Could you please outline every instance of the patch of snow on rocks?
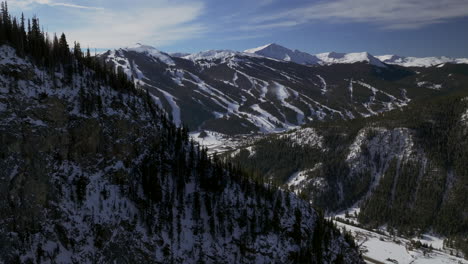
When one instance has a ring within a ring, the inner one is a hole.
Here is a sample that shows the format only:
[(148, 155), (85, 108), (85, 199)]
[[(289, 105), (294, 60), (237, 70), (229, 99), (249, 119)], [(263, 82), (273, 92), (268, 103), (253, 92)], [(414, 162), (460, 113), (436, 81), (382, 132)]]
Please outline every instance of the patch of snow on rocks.
[(281, 136), (281, 138), (287, 138), (291, 140), (296, 144), (301, 146), (305, 146), (323, 148), (323, 140), (324, 142), (323, 136), (319, 135), (315, 129), (313, 128), (304, 128), (302, 129), (298, 129), (296, 130)]

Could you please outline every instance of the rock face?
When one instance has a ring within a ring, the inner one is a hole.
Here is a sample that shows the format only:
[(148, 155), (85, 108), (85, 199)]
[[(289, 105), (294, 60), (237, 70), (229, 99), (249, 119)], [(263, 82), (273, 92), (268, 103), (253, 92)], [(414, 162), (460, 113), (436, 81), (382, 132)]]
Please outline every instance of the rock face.
[(208, 158), (206, 152), (191, 144), (184, 129), (176, 128), (153, 102), (154, 98), (142, 91), (118, 91), (98, 80), (92, 72), (85, 69), (83, 74), (74, 74), (71, 82), (64, 81), (62, 72), (48, 73), (27, 60), (17, 57), (14, 50), (4, 45), (0, 49), (0, 175), (0, 262), (9, 263), (265, 263), (363, 263), (351, 239), (343, 236), (306, 202), (288, 193), (249, 180), (241, 171)]

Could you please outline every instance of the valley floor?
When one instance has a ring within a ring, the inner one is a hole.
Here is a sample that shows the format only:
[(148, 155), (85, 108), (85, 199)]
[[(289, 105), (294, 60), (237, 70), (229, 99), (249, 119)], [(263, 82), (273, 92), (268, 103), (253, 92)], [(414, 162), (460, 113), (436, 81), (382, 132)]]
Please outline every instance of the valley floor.
[(462, 258), (453, 256), (443, 250), (442, 240), (433, 236), (425, 235), (420, 241), (425, 244), (432, 245), (433, 248), (430, 252), (426, 249), (416, 249), (410, 247), (410, 240), (400, 237), (383, 234), (357, 227), (335, 220), (336, 225), (341, 229), (345, 229), (350, 232), (351, 232), (359, 246), (364, 258), (367, 263), (373, 263), (378, 264), (382, 263), (389, 264), (448, 264), (456, 263), (463, 264), (468, 264), (468, 261)]

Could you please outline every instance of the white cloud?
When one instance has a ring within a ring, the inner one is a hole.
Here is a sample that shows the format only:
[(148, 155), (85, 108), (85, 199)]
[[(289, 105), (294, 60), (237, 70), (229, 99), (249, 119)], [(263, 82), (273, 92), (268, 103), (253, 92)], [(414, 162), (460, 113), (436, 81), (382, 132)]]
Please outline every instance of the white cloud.
[(432, 24), (445, 22), (450, 19), (468, 16), (468, 1), (464, 0), (336, 0), (334, 1), (324, 1), (297, 8), (263, 16), (252, 19), (252, 27), (257, 27), (261, 29), (268, 28), (273, 28), (278, 25), (291, 26), (296, 25), (290, 21), (294, 21), (298, 24), (307, 23), (316, 20), (322, 20), (330, 22), (368, 22), (377, 24), (386, 29), (409, 29), (420, 28)]
[(23, 9), (30, 8), (34, 5), (36, 4), (41, 5), (56, 6), (73, 8), (84, 9), (100, 10), (104, 8), (97, 7), (80, 5), (71, 3), (58, 2), (51, 0), (11, 0), (7, 2), (14, 7), (17, 7)]
[(63, 29), (71, 40), (79, 40), (83, 47), (89, 46), (93, 48), (115, 48), (132, 45), (138, 42), (159, 46), (169, 45), (179, 40), (188, 39), (196, 37), (203, 33), (206, 29), (204, 25), (194, 22), (203, 12), (203, 3), (190, 3), (175, 5), (162, 5), (156, 8), (143, 8), (135, 7), (124, 10), (85, 10), (79, 11), (77, 21), (82, 21), (78, 26)]

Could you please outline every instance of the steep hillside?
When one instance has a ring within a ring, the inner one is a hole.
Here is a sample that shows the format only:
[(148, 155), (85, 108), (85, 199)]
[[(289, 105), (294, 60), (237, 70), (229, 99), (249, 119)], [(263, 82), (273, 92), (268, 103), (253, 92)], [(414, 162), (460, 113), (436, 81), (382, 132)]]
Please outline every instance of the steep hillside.
[[(149, 93), (136, 89), (126, 79), (122, 72), (113, 73), (100, 66), (97, 61), (83, 55), (75, 44), (75, 53), (70, 53), (64, 34), (57, 46), (47, 41), (35, 19), (33, 35), (20, 41), (22, 47), (45, 47), (40, 49), (17, 51), (7, 45), (0, 46), (0, 168), (0, 262), (5, 263), (293, 263), (363, 263), (352, 239), (341, 234), (305, 201), (296, 198), (293, 194), (277, 190), (268, 185), (257, 183), (239, 169), (206, 156), (206, 152), (189, 141), (186, 129), (176, 127), (157, 106)], [(0, 23), (2, 32), (11, 29), (4, 26), (12, 23)], [(7, 38), (0, 41), (18, 44)], [(47, 51), (58, 56), (48, 57)], [(17, 36), (11, 30), (9, 36)], [(30, 45), (33, 39), (36, 46)]]
[(433, 232), (451, 237), (459, 247), (468, 253), (466, 237), (468, 228), (467, 205), (468, 175), (466, 159), (468, 161), (468, 130), (467, 126), (468, 94), (465, 90), (453, 95), (444, 96), (431, 101), (417, 102), (401, 111), (394, 111), (375, 117), (342, 122), (325, 122), (285, 134), (271, 136), (232, 154), (232, 160), (250, 168), (310, 199), (315, 205), (327, 208), (330, 212), (342, 210), (354, 205), (360, 208), (358, 218), (361, 223), (369, 227), (378, 227), (384, 225), (395, 229), (402, 234), (410, 236), (424, 232)]

